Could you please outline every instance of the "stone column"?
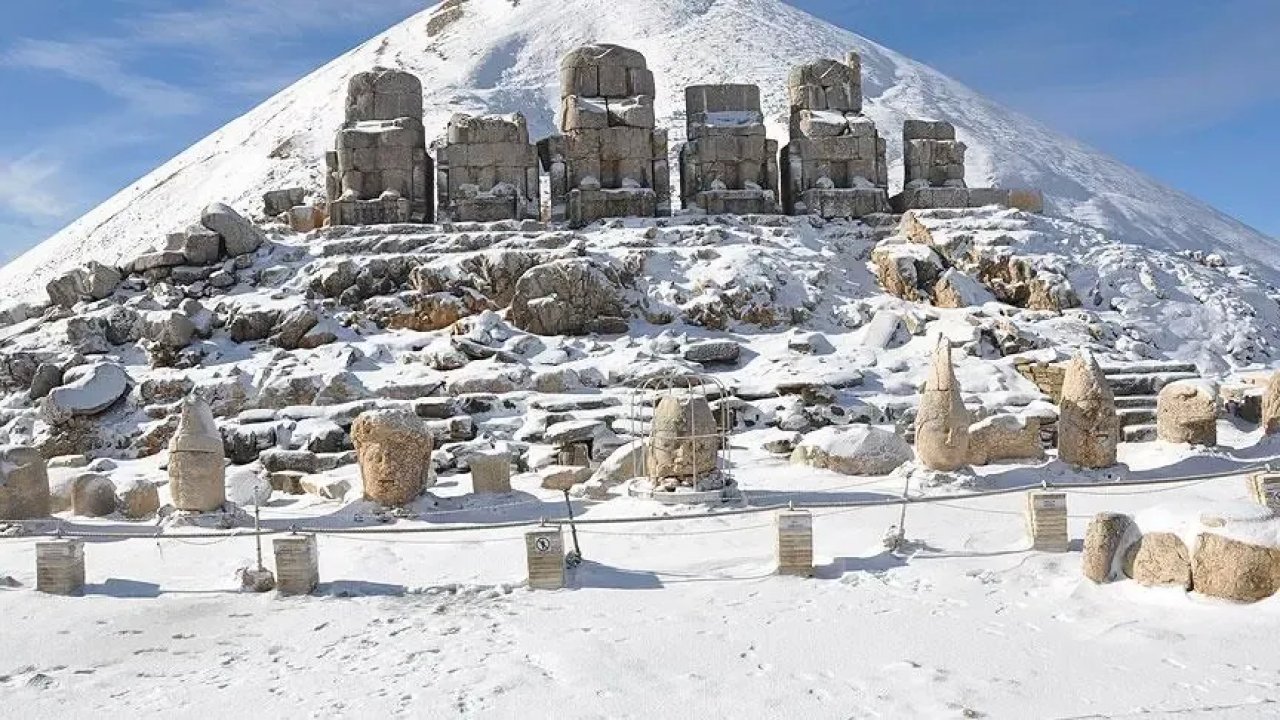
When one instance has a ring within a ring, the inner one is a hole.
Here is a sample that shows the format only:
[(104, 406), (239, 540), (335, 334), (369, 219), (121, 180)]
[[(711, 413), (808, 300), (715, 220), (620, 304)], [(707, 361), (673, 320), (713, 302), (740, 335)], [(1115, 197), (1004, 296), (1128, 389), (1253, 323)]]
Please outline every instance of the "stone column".
[(179, 510), (205, 512), (220, 510), (225, 502), (225, 468), (223, 442), (210, 406), (205, 400), (197, 395), (192, 395), (183, 401), (179, 425), (170, 445), (169, 468), (170, 490), (174, 506)]

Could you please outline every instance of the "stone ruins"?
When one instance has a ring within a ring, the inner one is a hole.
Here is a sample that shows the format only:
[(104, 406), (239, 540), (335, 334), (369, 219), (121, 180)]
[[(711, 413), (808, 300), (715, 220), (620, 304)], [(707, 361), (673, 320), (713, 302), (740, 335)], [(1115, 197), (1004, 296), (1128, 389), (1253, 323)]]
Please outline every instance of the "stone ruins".
[(409, 411), (397, 410), (375, 410), (362, 413), (356, 418), (351, 431), (351, 436), (357, 455), (363, 481), (365, 498), (385, 506), (403, 506), (409, 504), (435, 482), (431, 472), (431, 458), (434, 437), (424, 421)]
[(671, 214), (667, 131), (655, 128), (654, 102), (655, 82), (642, 53), (615, 45), (586, 45), (566, 55), (561, 64), (561, 105), (558, 124), (563, 134), (539, 141), (538, 151), (544, 169), (550, 174), (551, 220), (582, 226), (603, 217), (651, 217)]
[(1103, 468), (1115, 465), (1120, 432), (1114, 394), (1102, 370), (1091, 353), (1082, 350), (1068, 365), (1063, 381), (1060, 408), (1058, 438), (1059, 458), (1065, 462), (1085, 468)]
[(438, 221), (443, 222), (490, 222), (511, 219), (540, 219), (540, 172), (536, 146), (530, 145), (526, 119), (521, 113), (510, 115), (490, 115), (475, 117), (458, 113), (450, 119), (446, 134), (436, 145), (436, 161), (438, 204)]
[(794, 68), (789, 76), (790, 120), (790, 142), (781, 151), (780, 166), (783, 201), (786, 212), (793, 215), (813, 214), (826, 218), (858, 218), (875, 213), (888, 212), (886, 145), (871, 119), (862, 114), (861, 57), (851, 52), (844, 62), (826, 59)]
[(433, 217), (433, 166), (427, 151), (423, 121), (423, 94), (420, 80), (411, 73), (381, 68), (354, 75), (349, 83), (344, 124), (337, 134), (335, 151), (327, 153), (329, 217), (331, 225), (365, 225), (430, 221)]
[(917, 413), (915, 449), (920, 462), (930, 469), (942, 471), (955, 471), (968, 464), (970, 415), (964, 405), (959, 384), (954, 375), (949, 344), (945, 337), (940, 337), (933, 356), (933, 364), (924, 388)]
[(904, 121), (903, 134), (904, 164), (904, 191), (889, 200), (894, 212), (903, 213), (912, 209), (981, 207), (988, 205), (1004, 205), (1034, 212), (1043, 211), (1043, 197), (1039, 192), (1024, 190), (1005, 190), (993, 188), (968, 188), (965, 179), (965, 164), (966, 144), (957, 140), (955, 127), (949, 122), (912, 119)]
[(679, 486), (690, 487), (698, 491), (718, 489), (724, 486), (724, 476), (717, 471), (722, 439), (718, 430), (714, 413), (704, 396), (671, 394), (661, 398), (654, 410), (650, 441), (648, 445), (646, 463), (648, 475), (657, 486), (670, 490)]
[(170, 443), (169, 473), (171, 494), (174, 506), (181, 511), (210, 512), (221, 509), (225, 501), (225, 479), (224, 446), (211, 406), (196, 394), (184, 399), (177, 429)]
[(697, 208), (709, 214), (769, 214), (779, 212), (778, 195), (777, 142), (767, 139), (758, 86), (753, 85), (697, 85), (685, 90), (687, 141), (680, 149), (681, 196), (685, 210)]

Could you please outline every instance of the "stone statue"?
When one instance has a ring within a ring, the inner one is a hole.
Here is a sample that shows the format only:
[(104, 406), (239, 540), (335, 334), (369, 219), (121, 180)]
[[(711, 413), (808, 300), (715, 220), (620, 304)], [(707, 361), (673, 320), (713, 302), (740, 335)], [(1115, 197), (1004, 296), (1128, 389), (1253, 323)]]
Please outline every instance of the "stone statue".
[(680, 150), (681, 197), (686, 210), (697, 208), (709, 214), (770, 214), (779, 212), (778, 196), (777, 141), (767, 140), (758, 86), (753, 85), (698, 85), (685, 88), (687, 141)]
[(433, 164), (427, 152), (423, 122), (423, 99), (421, 81), (411, 73), (375, 67), (372, 71), (357, 73), (349, 82), (345, 121), (337, 135), (335, 151), (327, 153), (329, 217), (331, 225), (361, 225), (414, 222), (430, 222), (433, 218)]
[(1058, 441), (1059, 457), (1064, 462), (1087, 468), (1104, 468), (1115, 464), (1120, 431), (1114, 396), (1104, 374), (1091, 353), (1083, 350), (1068, 364), (1063, 382), (1060, 406)]
[(45, 460), (35, 448), (20, 446), (0, 446), (0, 520), (28, 520), (48, 517), (51, 513), (51, 495)]
[(970, 415), (964, 405), (959, 384), (954, 375), (949, 342), (945, 337), (940, 337), (934, 352), (932, 365), (924, 388), (916, 418), (915, 450), (919, 461), (931, 470), (954, 471), (968, 464)]
[(656, 483), (689, 486), (702, 491), (724, 486), (717, 472), (721, 440), (713, 412), (704, 396), (664, 395), (656, 406), (652, 422), (651, 440), (647, 448), (646, 459), (647, 473)]
[(171, 441), (168, 470), (173, 504), (179, 511), (209, 512), (220, 510), (225, 502), (225, 470), (223, 441), (216, 424), (210, 405), (200, 395), (192, 394), (183, 401), (177, 430)]
[(517, 113), (513, 115), (490, 115), (475, 117), (463, 114), (454, 115), (449, 122), (446, 136), (436, 144), (436, 162), (439, 221), (444, 222), (490, 222), (509, 219), (540, 219), (540, 174), (536, 147), (530, 144), (525, 116)]
[(871, 119), (862, 115), (861, 58), (855, 53), (850, 53), (844, 62), (826, 59), (794, 68), (788, 78), (791, 111), (790, 143), (782, 149), (780, 164), (783, 201), (786, 212), (793, 215), (813, 214), (827, 218), (846, 217), (856, 218), (875, 213), (888, 212), (886, 145)]
[(374, 410), (361, 413), (355, 420), (351, 433), (357, 454), (364, 485), (364, 497), (385, 506), (402, 506), (410, 503), (432, 484), (431, 463), (433, 436), (424, 421), (408, 410)]
[(670, 215), (670, 186), (667, 131), (655, 129), (654, 100), (655, 84), (642, 53), (615, 45), (600, 44), (583, 46), (565, 56), (560, 67), (562, 97), (559, 122), (562, 134), (538, 142), (540, 161), (549, 174), (551, 200), (550, 219), (581, 226), (605, 217), (649, 217)]

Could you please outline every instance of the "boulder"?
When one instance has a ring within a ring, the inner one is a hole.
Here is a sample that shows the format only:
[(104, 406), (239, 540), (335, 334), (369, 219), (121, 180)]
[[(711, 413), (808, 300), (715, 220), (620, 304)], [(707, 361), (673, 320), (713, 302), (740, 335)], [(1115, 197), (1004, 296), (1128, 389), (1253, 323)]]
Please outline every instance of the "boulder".
[(36, 448), (17, 446), (2, 446), (0, 450), (0, 520), (28, 520), (48, 517), (52, 511), (50, 484), (44, 459)]
[(187, 264), (198, 266), (216, 263), (222, 255), (223, 243), (219, 234), (201, 225), (193, 225), (184, 231), (170, 234), (168, 238), (167, 251), (181, 253)]
[(683, 351), (683, 356), (685, 360), (702, 364), (729, 364), (737, 361), (741, 352), (741, 347), (737, 342), (730, 340), (707, 340), (693, 343), (685, 347)]
[(273, 489), (271, 483), (252, 470), (242, 468), (234, 469), (227, 473), (224, 485), (224, 493), (226, 500), (240, 507), (250, 507), (266, 504), (270, 499)]
[(323, 386), (314, 398), (313, 403), (319, 406), (326, 406), (341, 405), (371, 398), (373, 394), (355, 374), (349, 371), (340, 371), (322, 377)]
[(52, 424), (62, 424), (74, 418), (95, 416), (104, 412), (126, 394), (131, 381), (122, 366), (114, 363), (99, 363), (74, 367), (64, 373), (64, 384), (50, 391), (43, 402), (46, 416)]
[(1144, 585), (1150, 586), (1173, 585), (1188, 589), (1192, 588), (1192, 577), (1191, 556), (1185, 544), (1177, 535), (1170, 533), (1148, 533), (1143, 535), (1126, 550), (1123, 561), (1125, 575)]
[(434, 482), (430, 472), (433, 443), (432, 434), (423, 421), (410, 411), (400, 410), (376, 410), (363, 413), (356, 418), (352, 428), (352, 435), (364, 484), (364, 498), (386, 506), (402, 506), (411, 502)]
[(1159, 439), (1168, 442), (1213, 446), (1217, 444), (1217, 422), (1219, 411), (1219, 396), (1217, 383), (1205, 380), (1183, 380), (1170, 383), (1160, 390), (1157, 400), (1157, 435)]
[(116, 486), (107, 476), (96, 473), (82, 473), (75, 478), (72, 485), (72, 511), (74, 515), (86, 517), (104, 517), (115, 513), (117, 508)]
[(971, 425), (969, 429), (969, 465), (979, 465), (1010, 460), (1023, 460), (1038, 461), (1043, 459), (1045, 455), (1040, 438), (1040, 424), (1038, 419), (1006, 413), (991, 416)]
[(305, 305), (301, 305), (283, 313), (273, 330), (270, 340), (273, 345), (288, 350), (298, 349), (303, 337), (320, 322), (320, 317), (315, 311)]
[(968, 463), (970, 415), (964, 405), (959, 386), (952, 367), (949, 342), (945, 337), (939, 337), (916, 417), (915, 452), (921, 463), (932, 470), (955, 471)]
[(160, 509), (160, 502), (158, 490), (155, 484), (140, 477), (133, 477), (123, 481), (116, 487), (117, 505), (120, 511), (126, 518), (135, 520), (148, 518), (154, 515)]
[(834, 426), (821, 429), (806, 435), (790, 457), (792, 463), (827, 469), (847, 475), (870, 476), (887, 475), (903, 464), (911, 461), (913, 456), (912, 449), (905, 440), (896, 434), (876, 427), (863, 425)]
[(959, 308), (980, 306), (995, 299), (989, 291), (978, 281), (972, 277), (956, 269), (948, 269), (942, 275), (933, 289), (934, 303), (937, 307), (946, 308)]
[(609, 489), (634, 478), (642, 476), (645, 472), (646, 440), (637, 439), (615, 449), (612, 454), (601, 463), (587, 481), (584, 494), (594, 498), (603, 498)]
[(221, 509), (225, 501), (225, 469), (223, 441), (209, 404), (200, 395), (190, 395), (183, 403), (177, 429), (169, 445), (169, 485), (174, 506), (182, 511), (209, 512)]
[(53, 388), (63, 384), (63, 372), (60, 366), (52, 363), (42, 363), (37, 367), (31, 382), (28, 396), (33, 400), (44, 399)]
[(1113, 392), (1105, 376), (1091, 353), (1083, 350), (1068, 364), (1063, 380), (1058, 427), (1058, 447), (1060, 459), (1071, 464), (1087, 468), (1099, 468), (1110, 467), (1116, 463), (1116, 451), (1119, 440), (1119, 424)]
[(246, 307), (238, 307), (233, 312), (227, 326), (228, 333), (233, 341), (242, 343), (266, 339), (271, 335), (280, 317), (280, 311), (268, 308)]
[(862, 330), (862, 344), (870, 349), (891, 349), (899, 347), (909, 341), (912, 335), (901, 315), (895, 312), (887, 310), (878, 310)]
[(1280, 433), (1280, 372), (1272, 374), (1267, 384), (1263, 395), (1261, 407), (1261, 423), (1267, 435)]
[(1192, 561), (1192, 580), (1195, 591), (1207, 595), (1242, 602), (1252, 602), (1272, 596), (1280, 586), (1280, 549), (1257, 546), (1214, 533), (1201, 533), (1198, 537)]
[(552, 465), (537, 471), (540, 479), (540, 487), (544, 489), (565, 491), (569, 490), (579, 483), (583, 483), (590, 479), (592, 475), (591, 469), (587, 467), (562, 465)]
[(654, 411), (646, 462), (647, 473), (652, 479), (673, 478), (690, 481), (717, 469), (722, 440), (714, 415), (707, 400), (700, 396), (668, 394), (661, 397)]
[(265, 236), (260, 229), (233, 209), (222, 203), (214, 203), (203, 210), (200, 224), (221, 236), (226, 253), (230, 256), (237, 256), (255, 252), (265, 240)]
[(197, 329), (192, 319), (182, 312), (175, 310), (150, 312), (144, 315), (142, 322), (142, 336), (169, 348), (180, 349), (189, 345)]
[(547, 263), (530, 268), (517, 280), (512, 300), (509, 318), (514, 325), (524, 331), (544, 336), (585, 334), (593, 321), (603, 316), (621, 317), (624, 313), (619, 294), (619, 284), (612, 270), (584, 258), (571, 258)]
[(301, 487), (305, 493), (329, 500), (342, 500), (351, 489), (350, 482), (345, 479), (321, 475), (307, 475), (301, 479)]
[(1133, 519), (1126, 514), (1104, 512), (1096, 515), (1087, 528), (1084, 540), (1083, 555), (1083, 575), (1094, 583), (1106, 583), (1118, 577), (1122, 547), (1133, 526)]

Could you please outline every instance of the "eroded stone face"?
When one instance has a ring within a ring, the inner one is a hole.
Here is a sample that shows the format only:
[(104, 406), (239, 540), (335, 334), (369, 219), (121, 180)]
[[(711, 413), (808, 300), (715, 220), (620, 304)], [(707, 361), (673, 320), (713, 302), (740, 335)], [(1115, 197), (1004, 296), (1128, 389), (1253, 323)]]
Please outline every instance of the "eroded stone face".
[(695, 485), (699, 477), (710, 474), (717, 469), (720, 446), (720, 438), (714, 415), (706, 399), (699, 396), (667, 395), (660, 400), (655, 408), (650, 442), (647, 449), (647, 468), (649, 477), (660, 480), (671, 478), (684, 485)]
[(434, 436), (424, 422), (411, 412), (399, 410), (378, 410), (363, 413), (356, 418), (351, 433), (363, 479), (365, 498), (385, 506), (402, 506), (410, 503), (433, 483), (430, 471)]
[(945, 338), (940, 338), (922, 396), (916, 419), (916, 454), (921, 463), (933, 470), (952, 471), (965, 466), (968, 461), (970, 416), (964, 404), (951, 362), (950, 347)]
[(1069, 363), (1064, 377), (1060, 406), (1058, 442), (1059, 456), (1064, 462), (1087, 468), (1101, 468), (1113, 466), (1116, 461), (1116, 450), (1119, 439), (1119, 424), (1113, 393), (1101, 369), (1091, 354), (1083, 351)]

